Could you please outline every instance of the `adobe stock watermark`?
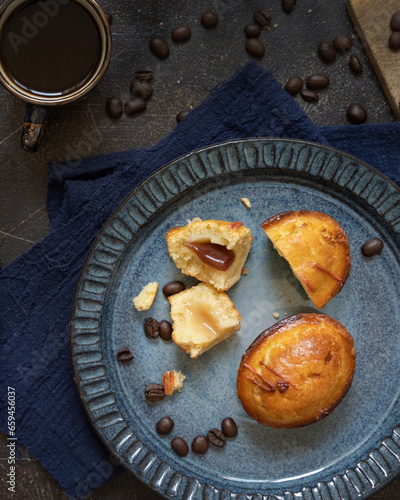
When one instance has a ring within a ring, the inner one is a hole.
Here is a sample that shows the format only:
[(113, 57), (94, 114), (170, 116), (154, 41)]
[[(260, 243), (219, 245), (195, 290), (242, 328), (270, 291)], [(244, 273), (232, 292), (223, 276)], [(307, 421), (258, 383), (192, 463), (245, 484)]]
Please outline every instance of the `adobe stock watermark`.
[(14, 32), (8, 33), (7, 37), (15, 53), (19, 54), (20, 46), (28, 44), (39, 32), (43, 28), (48, 24), (50, 18), (56, 17), (60, 9), (60, 5), (66, 5), (69, 0), (41, 0), (37, 3), (40, 9), (35, 12), (29, 20), (26, 16), (21, 17), (21, 22), (20, 31), (17, 33)]

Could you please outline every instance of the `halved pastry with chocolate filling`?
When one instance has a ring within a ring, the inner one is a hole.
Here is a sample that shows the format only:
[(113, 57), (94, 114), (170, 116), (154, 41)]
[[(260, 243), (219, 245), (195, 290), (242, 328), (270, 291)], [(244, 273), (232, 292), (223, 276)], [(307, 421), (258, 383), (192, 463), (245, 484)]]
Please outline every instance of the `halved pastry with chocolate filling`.
[(352, 336), (339, 322), (328, 316), (320, 314), (301, 314), (284, 319), (269, 328), (257, 337), (244, 354), (238, 371), (237, 384), (238, 396), (247, 414), (260, 423), (274, 428), (293, 428), (308, 425), (323, 419), (341, 402), (351, 386), (356, 366), (356, 353)]
[(249, 229), (243, 226), (241, 222), (230, 222), (215, 220), (206, 220), (194, 219), (185, 226), (172, 228), (167, 232), (166, 237), (169, 253), (177, 267), (185, 274), (212, 285), (219, 291), (225, 291), (240, 279), (243, 266), (250, 250), (253, 238)]
[(241, 316), (225, 292), (219, 292), (212, 286), (204, 283), (199, 284), (169, 297), (173, 327), (172, 340), (193, 358), (195, 358), (241, 329)]
[(346, 234), (337, 222), (331, 217), (321, 212), (315, 211), (301, 210), (281, 213), (270, 218), (261, 224), (279, 254), (287, 260), (294, 274), (299, 280), (307, 294), (317, 308), (323, 308), (336, 294), (340, 292), (348, 277), (351, 265), (350, 248)]

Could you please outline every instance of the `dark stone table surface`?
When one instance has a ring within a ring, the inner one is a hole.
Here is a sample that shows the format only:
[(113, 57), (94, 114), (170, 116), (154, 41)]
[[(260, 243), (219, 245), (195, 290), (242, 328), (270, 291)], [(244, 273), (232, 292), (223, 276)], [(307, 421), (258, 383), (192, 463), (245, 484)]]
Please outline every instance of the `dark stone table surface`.
[[(46, 199), (47, 163), (52, 160), (61, 161), (152, 145), (171, 131), (176, 124), (176, 115), (179, 111), (195, 107), (204, 100), (215, 85), (227, 79), (250, 59), (245, 50), (244, 25), (252, 21), (253, 10), (262, 4), (273, 14), (270, 29), (263, 31), (260, 38), (266, 45), (265, 57), (258, 63), (271, 70), (282, 85), (295, 73), (305, 77), (313, 73), (327, 73), (331, 79), (329, 88), (321, 92), (319, 104), (310, 104), (296, 97), (299, 104), (317, 125), (347, 125), (346, 108), (356, 100), (368, 110), (368, 122), (391, 122), (394, 117), (347, 13), (344, 0), (298, 0), (296, 9), (289, 16), (283, 12), (279, 0), (202, 0), (194, 1), (126, 0), (99, 0), (103, 9), (112, 13), (113, 56), (107, 73), (95, 90), (78, 102), (53, 110), (37, 153), (27, 153), (20, 148), (20, 136), (26, 106), (0, 87), (0, 261), (4, 267), (48, 233)], [(8, 496), (6, 488), (7, 453), (5, 436), (0, 437), (0, 498), (55, 500), (66, 498), (57, 483), (32, 455), (24, 451), (18, 461), (17, 494)], [(107, 119), (104, 103), (109, 95), (117, 95), (125, 102), (129, 97), (129, 86), (134, 70), (142, 68), (154, 69), (154, 93), (144, 113), (130, 118), (124, 116), (118, 120)], [(125, 472), (105, 485), (98, 488), (89, 496), (90, 500), (120, 500), (124, 499), (155, 500), (160, 497), (138, 481), (132, 474)], [(339, 54), (335, 62), (328, 65), (320, 61), (316, 53), (318, 43), (325, 39), (332, 40), (336, 34), (354, 35), (351, 53), (357, 54), (365, 64), (362, 76), (355, 77), (348, 68), (348, 54)], [(170, 42), (171, 55), (161, 62), (150, 53), (148, 43), (151, 36), (160, 35), (170, 40), (170, 29), (181, 24), (189, 24), (193, 34), (188, 42), (180, 44)], [(400, 500), (400, 477), (370, 498), (377, 500)], [(207, 30), (200, 25), (200, 16), (205, 9), (214, 9), (220, 17), (216, 28)]]

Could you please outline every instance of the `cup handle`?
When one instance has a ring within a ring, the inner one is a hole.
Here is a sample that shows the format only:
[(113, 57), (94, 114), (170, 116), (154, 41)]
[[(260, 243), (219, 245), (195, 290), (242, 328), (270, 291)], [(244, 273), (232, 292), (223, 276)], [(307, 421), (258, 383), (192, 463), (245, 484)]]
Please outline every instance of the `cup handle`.
[(44, 126), (50, 113), (50, 107), (39, 106), (28, 103), (26, 112), (25, 121), (22, 132), (21, 143), (22, 148), (28, 151), (36, 152), (38, 147), (40, 138), (42, 134)]

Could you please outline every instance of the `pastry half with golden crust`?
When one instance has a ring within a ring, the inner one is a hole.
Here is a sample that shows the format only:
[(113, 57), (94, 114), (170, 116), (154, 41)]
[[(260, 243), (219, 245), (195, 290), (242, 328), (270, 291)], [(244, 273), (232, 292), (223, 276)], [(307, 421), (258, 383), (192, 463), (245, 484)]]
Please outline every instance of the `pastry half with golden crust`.
[(340, 292), (348, 277), (351, 265), (350, 248), (346, 234), (337, 222), (331, 217), (321, 212), (315, 211), (301, 210), (281, 213), (270, 218), (261, 224), (279, 254), (287, 260), (294, 274), (299, 280), (309, 297), (317, 308), (323, 308), (334, 296)]
[(311, 424), (327, 416), (342, 400), (350, 388), (353, 379), (356, 363), (356, 353), (352, 337), (342, 324), (328, 316), (319, 314), (300, 314), (282, 320), (269, 328), (257, 337), (244, 354), (238, 371), (237, 388), (239, 398), (247, 414), (260, 423), (274, 428), (293, 428)]
[(194, 219), (185, 226), (172, 228), (167, 232), (166, 237), (169, 253), (177, 267), (185, 274), (212, 285), (219, 291), (225, 291), (240, 279), (243, 266), (250, 250), (253, 238), (249, 229), (243, 226), (241, 222), (230, 222), (215, 220), (206, 220)]
[(169, 297), (173, 327), (172, 340), (193, 358), (195, 358), (215, 345), (224, 340), (234, 333), (240, 330), (241, 316), (225, 292), (218, 292), (213, 286), (202, 283)]

